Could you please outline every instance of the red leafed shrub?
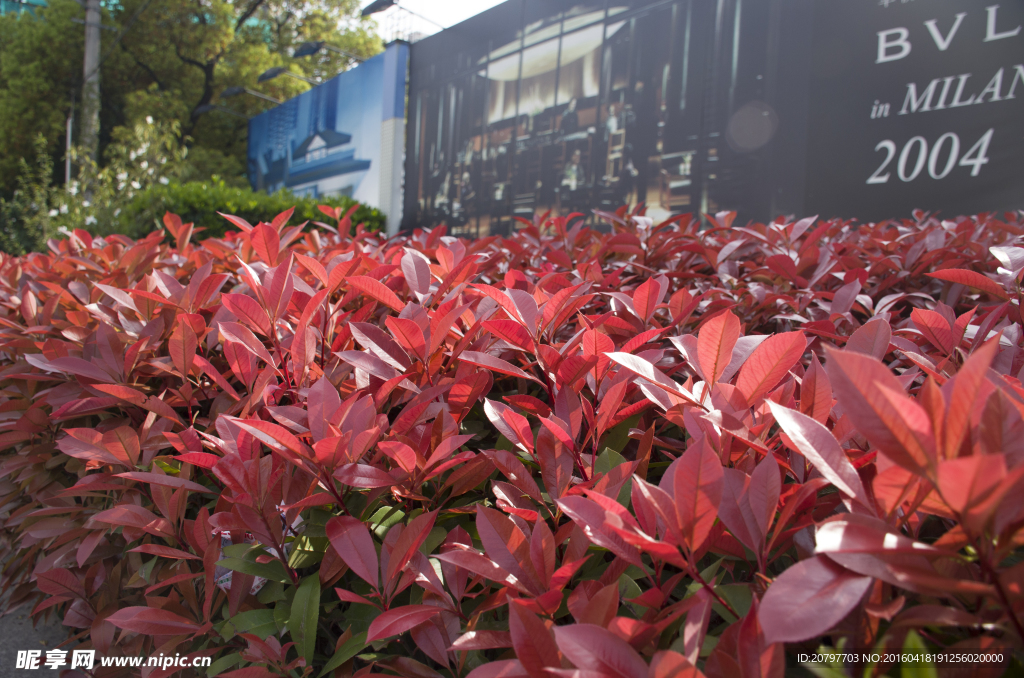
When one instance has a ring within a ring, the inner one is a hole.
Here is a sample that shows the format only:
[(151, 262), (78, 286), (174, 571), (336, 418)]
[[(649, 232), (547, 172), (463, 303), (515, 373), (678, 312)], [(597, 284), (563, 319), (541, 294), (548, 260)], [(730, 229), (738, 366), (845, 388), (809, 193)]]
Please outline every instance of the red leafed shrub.
[[(509, 238), (460, 241), (439, 228), (385, 241), (325, 208), (338, 225), (288, 226), (290, 214), (216, 238), (192, 243), (193, 227), (168, 214), (166, 230), (139, 241), (76, 232), (43, 254), (0, 258), (0, 316), (4, 586), (11, 606), (28, 605), (36, 616), (58, 613), (78, 644), (104, 656), (186, 654), (215, 659), (208, 675), (587, 678), (776, 677), (795, 669), (798, 654), (828, 647), (870, 650), (969, 648), (995, 652), (1021, 647), (1024, 615), (1024, 352), (1021, 348), (1024, 217), (990, 214), (944, 222), (927, 215), (870, 225), (811, 219), (736, 227), (721, 213), (707, 230), (686, 216), (657, 225), (639, 215), (604, 214), (610, 234), (584, 228), (578, 219), (538, 219)], [(857, 675), (881, 675), (893, 665), (858, 661)]]

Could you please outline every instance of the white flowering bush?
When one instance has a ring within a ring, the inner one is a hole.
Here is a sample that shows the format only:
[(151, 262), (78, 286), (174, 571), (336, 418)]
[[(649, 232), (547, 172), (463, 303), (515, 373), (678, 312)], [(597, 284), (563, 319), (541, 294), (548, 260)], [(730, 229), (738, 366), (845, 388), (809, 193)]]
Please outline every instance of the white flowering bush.
[(7, 252), (18, 253), (42, 249), (47, 239), (75, 228), (86, 228), (95, 233), (116, 233), (116, 218), (137, 193), (155, 184), (165, 185), (183, 178), (187, 149), (178, 124), (159, 122), (148, 116), (135, 125), (117, 128), (105, 154), (105, 164), (102, 168), (80, 148), (73, 148), (70, 154), (78, 175), (65, 187), (53, 186), (53, 165), (41, 138), (36, 144), (37, 158), (33, 166), (23, 160), (22, 175), (11, 200), (0, 202), (0, 248)]

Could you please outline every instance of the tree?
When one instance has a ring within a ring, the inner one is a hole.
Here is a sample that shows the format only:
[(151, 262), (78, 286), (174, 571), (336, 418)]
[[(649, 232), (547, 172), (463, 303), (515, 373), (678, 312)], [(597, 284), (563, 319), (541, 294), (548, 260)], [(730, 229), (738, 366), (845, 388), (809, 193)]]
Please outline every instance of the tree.
[[(100, 142), (103, 149), (111, 143), (115, 128), (134, 125), (148, 115), (168, 124), (176, 123), (190, 144), (189, 163), (196, 177), (218, 175), (236, 182), (244, 182), (247, 124), (240, 118), (207, 108), (212, 102), (225, 105), (249, 117), (271, 105), (252, 96), (221, 102), (219, 94), (232, 85), (256, 86), (257, 76), (271, 66), (285, 66), (309, 78), (326, 79), (348, 66), (347, 58), (328, 52), (311, 59), (294, 60), (289, 56), (297, 43), (321, 39), (348, 52), (367, 58), (383, 48), (372, 21), (358, 18), (359, 0), (239, 0), (115, 0), (104, 5), (103, 22), (117, 31), (103, 31)], [(65, 122), (73, 93), (80, 102), (82, 63), (82, 24), (83, 9), (73, 0), (51, 0), (50, 5), (33, 15), (0, 18), (0, 188), (9, 195), (15, 184), (20, 159), (35, 157), (31, 141), (41, 134), (53, 159), (62, 159)], [(277, 78), (259, 89), (284, 100), (309, 88), (304, 82), (290, 78)]]

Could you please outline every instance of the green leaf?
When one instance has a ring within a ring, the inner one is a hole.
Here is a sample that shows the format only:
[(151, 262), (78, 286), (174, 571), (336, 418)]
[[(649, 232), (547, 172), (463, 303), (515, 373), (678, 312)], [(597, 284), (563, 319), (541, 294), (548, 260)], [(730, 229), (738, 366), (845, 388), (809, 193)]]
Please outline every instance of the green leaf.
[(270, 582), (257, 593), (257, 599), (261, 603), (268, 606), (275, 602), (286, 599), (283, 583), (279, 582)]
[(622, 574), (619, 578), (618, 582), (620, 595), (621, 599), (627, 599), (639, 597), (643, 592), (635, 580), (626, 574)]
[(266, 563), (257, 563), (253, 561), (237, 558), (227, 558), (217, 562), (218, 565), (230, 570), (261, 577), (271, 581), (277, 581), (287, 583), (291, 581), (282, 564), (277, 560)]
[[(291, 612), (291, 600), (286, 599), (278, 602), (274, 608), (274, 618), (278, 634), (283, 634), (287, 627)], [(289, 591), (294, 595), (295, 588)]]
[[(938, 671), (931, 661), (901, 661), (900, 678), (938, 678)], [(911, 630), (907, 635), (903, 647), (903, 654), (905, 659), (909, 655), (911, 659), (916, 655), (926, 655), (931, 652), (922, 639), (915, 631)]]
[(311, 666), (315, 649), (320, 606), (320, 583), (318, 574), (314, 574), (305, 578), (299, 586), (292, 603), (290, 619), (288, 625), (290, 633), (300, 656), (305, 658), (307, 666)]
[(345, 624), (348, 624), (354, 633), (362, 632), (365, 634), (373, 620), (380, 616), (381, 612), (379, 609), (371, 605), (360, 604), (351, 604), (344, 612)]
[(397, 508), (391, 507), (382, 507), (375, 512), (368, 521), (372, 527), (372, 531), (379, 539), (383, 540), (390, 528), (404, 519), (405, 513)]
[(444, 541), (447, 536), (447, 530), (442, 527), (435, 525), (428, 534), (419, 550), (425, 555), (429, 555)]
[[(751, 606), (752, 602), (752, 594), (750, 586), (746, 584), (728, 584), (724, 585), (715, 586), (715, 590), (741, 617), (745, 617)], [(726, 620), (734, 621), (733, 616), (720, 605), (717, 601), (713, 601), (713, 610), (715, 611)]]
[(818, 678), (848, 678), (847, 674), (841, 670), (825, 664), (803, 663), (802, 665), (815, 676)]
[(318, 563), (322, 560), (324, 554), (329, 543), (327, 537), (317, 537), (311, 538), (304, 534), (294, 541), (293, 548), (289, 556), (289, 564), (292, 568), (299, 569), (309, 567)]
[(241, 633), (251, 633), (264, 639), (277, 632), (277, 627), (274, 621), (274, 609), (267, 608), (265, 609), (249, 610), (238, 614), (231, 618), (224, 626), (221, 631), (222, 636), (228, 638)]
[(605, 474), (621, 464), (626, 463), (626, 459), (615, 450), (609, 447), (605, 447), (596, 460), (595, 470), (600, 473)]
[(607, 431), (602, 440), (603, 445), (607, 448), (620, 453), (625, 448), (629, 441), (629, 432), (631, 428), (635, 428), (639, 421), (639, 415), (634, 415)]
[(228, 669), (234, 667), (243, 661), (240, 653), (231, 653), (220, 658), (213, 662), (207, 669), (206, 676), (211, 677), (216, 676)]
[(317, 678), (322, 678), (355, 656), (367, 646), (366, 639), (366, 632), (358, 633), (341, 645)]

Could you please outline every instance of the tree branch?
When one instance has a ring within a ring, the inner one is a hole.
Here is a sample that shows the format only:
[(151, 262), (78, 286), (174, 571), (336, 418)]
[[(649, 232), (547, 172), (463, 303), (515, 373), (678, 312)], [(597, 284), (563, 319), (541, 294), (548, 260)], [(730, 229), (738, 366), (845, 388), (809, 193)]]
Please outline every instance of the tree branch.
[(159, 90), (165, 91), (166, 87), (154, 70), (147, 64), (142, 61), (122, 42), (120, 46), (123, 52), (129, 55), (138, 67), (145, 71), (149, 76), (157, 85)]
[(239, 31), (246, 21), (264, 4), (265, 0), (254, 0), (239, 17), (236, 22), (235, 31)]

